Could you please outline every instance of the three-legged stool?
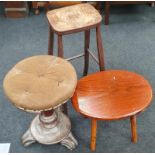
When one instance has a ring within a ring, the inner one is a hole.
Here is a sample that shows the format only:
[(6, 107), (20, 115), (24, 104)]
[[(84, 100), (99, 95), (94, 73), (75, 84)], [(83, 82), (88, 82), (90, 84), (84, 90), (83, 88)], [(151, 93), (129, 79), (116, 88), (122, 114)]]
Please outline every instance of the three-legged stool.
[(96, 150), (97, 125), (97, 121), (101, 120), (106, 121), (123, 119), (129, 117), (131, 124), (131, 132), (132, 140), (135, 144), (138, 138), (137, 134), (136, 119), (137, 114), (143, 111), (150, 105), (152, 98), (152, 90), (151, 86), (148, 81), (144, 79), (141, 75), (132, 72), (121, 70), (108, 70), (91, 74), (82, 78), (78, 81), (76, 89), (74, 94), (72, 98), (72, 102), (74, 107), (76, 111), (87, 117), (91, 119), (91, 132), (90, 147), (92, 151)]
[(51, 144), (60, 143), (70, 149), (74, 149), (78, 144), (76, 140), (73, 136), (71, 132), (71, 124), (69, 118), (61, 111), (59, 107), (67, 101), (73, 95), (77, 82), (77, 78), (76, 73), (72, 65), (67, 61), (63, 59), (57, 57), (45, 55), (38, 56), (34, 56), (23, 60), (16, 64), (8, 73), (5, 77), (3, 85), (5, 92), (7, 96), (17, 108), (21, 109), (27, 112), (37, 112), (38, 114), (31, 123), (30, 127), (24, 135), (23, 134), (22, 141), (25, 147), (37, 141), (38, 142), (44, 144)]

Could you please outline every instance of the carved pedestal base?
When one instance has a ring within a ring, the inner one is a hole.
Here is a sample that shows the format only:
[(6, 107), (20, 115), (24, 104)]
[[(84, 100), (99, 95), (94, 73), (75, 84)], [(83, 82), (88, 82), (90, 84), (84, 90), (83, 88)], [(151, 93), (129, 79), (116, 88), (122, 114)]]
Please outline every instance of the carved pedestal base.
[(24, 146), (28, 146), (36, 141), (43, 144), (53, 144), (60, 143), (60, 144), (65, 146), (69, 149), (71, 150), (75, 148), (78, 144), (77, 140), (74, 138), (70, 130), (71, 130), (71, 124), (69, 118), (59, 110), (56, 110), (52, 112), (51, 111), (51, 115), (46, 116), (44, 112), (43, 112), (35, 117), (31, 124), (30, 128), (27, 131), (23, 136), (22, 138), (22, 142)]

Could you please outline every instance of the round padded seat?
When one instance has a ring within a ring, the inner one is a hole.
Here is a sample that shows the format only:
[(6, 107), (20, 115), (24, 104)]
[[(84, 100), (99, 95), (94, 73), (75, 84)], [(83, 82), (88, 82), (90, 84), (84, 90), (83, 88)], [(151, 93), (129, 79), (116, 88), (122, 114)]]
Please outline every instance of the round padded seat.
[(56, 57), (54, 56), (44, 55), (40, 55), (38, 56), (33, 56), (25, 59), (16, 64), (7, 74), (5, 77), (3, 84), (4, 90), (7, 96), (15, 106), (21, 109), (28, 111), (43, 111), (52, 109), (66, 102), (73, 95), (77, 82), (77, 78), (75, 70), (71, 64), (67, 61), (61, 58)]

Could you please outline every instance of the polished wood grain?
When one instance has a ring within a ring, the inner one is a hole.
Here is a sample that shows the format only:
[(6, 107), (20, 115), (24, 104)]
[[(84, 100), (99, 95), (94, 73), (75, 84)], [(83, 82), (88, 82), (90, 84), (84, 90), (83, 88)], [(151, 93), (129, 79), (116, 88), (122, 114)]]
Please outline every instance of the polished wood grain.
[(72, 103), (74, 107), (78, 112), (91, 119), (91, 138), (90, 147), (92, 151), (95, 151), (96, 147), (97, 120), (113, 120), (122, 119), (130, 116), (131, 130), (132, 140), (135, 144), (138, 138), (137, 134), (136, 119), (136, 114), (144, 110), (150, 103), (152, 99), (152, 89), (148, 81), (144, 79), (141, 75), (135, 74), (137, 73), (121, 70), (108, 70), (110, 71), (105, 71), (94, 73), (82, 78), (79, 80), (74, 94), (72, 98)]
[(96, 149), (96, 141), (97, 127), (97, 120), (96, 119), (92, 119), (91, 122), (91, 140), (90, 147), (92, 151), (95, 151)]
[(76, 110), (85, 115), (89, 117), (91, 117), (103, 120), (112, 120), (119, 119), (131, 116), (141, 111), (147, 107), (150, 103), (152, 98), (152, 89), (150, 85), (147, 80), (146, 80), (141, 76), (135, 73), (126, 71), (116, 70), (108, 70), (110, 71), (105, 71), (92, 74), (89, 75), (79, 80), (76, 90), (73, 97), (72, 98), (73, 105), (76, 109)]
[(137, 133), (137, 129), (136, 120), (136, 116), (135, 115), (130, 117), (131, 129), (132, 139), (133, 143), (137, 143), (137, 136), (138, 138)]

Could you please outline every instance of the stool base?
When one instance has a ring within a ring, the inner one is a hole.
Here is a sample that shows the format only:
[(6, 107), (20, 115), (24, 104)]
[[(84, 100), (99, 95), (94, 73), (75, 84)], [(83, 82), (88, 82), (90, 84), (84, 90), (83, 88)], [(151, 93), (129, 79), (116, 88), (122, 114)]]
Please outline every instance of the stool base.
[(52, 114), (49, 116), (45, 115), (44, 112), (42, 112), (38, 115), (36, 116), (32, 122), (30, 127), (23, 136), (22, 138), (22, 142), (24, 146), (28, 146), (33, 143), (36, 142), (38, 142), (42, 144), (47, 144), (47, 145), (59, 143), (62, 145), (66, 146), (68, 149), (73, 150), (78, 144), (77, 140), (74, 138), (70, 130), (71, 130), (71, 124), (69, 119), (65, 114), (60, 111), (62, 110), (56, 109), (58, 110), (54, 110)]

